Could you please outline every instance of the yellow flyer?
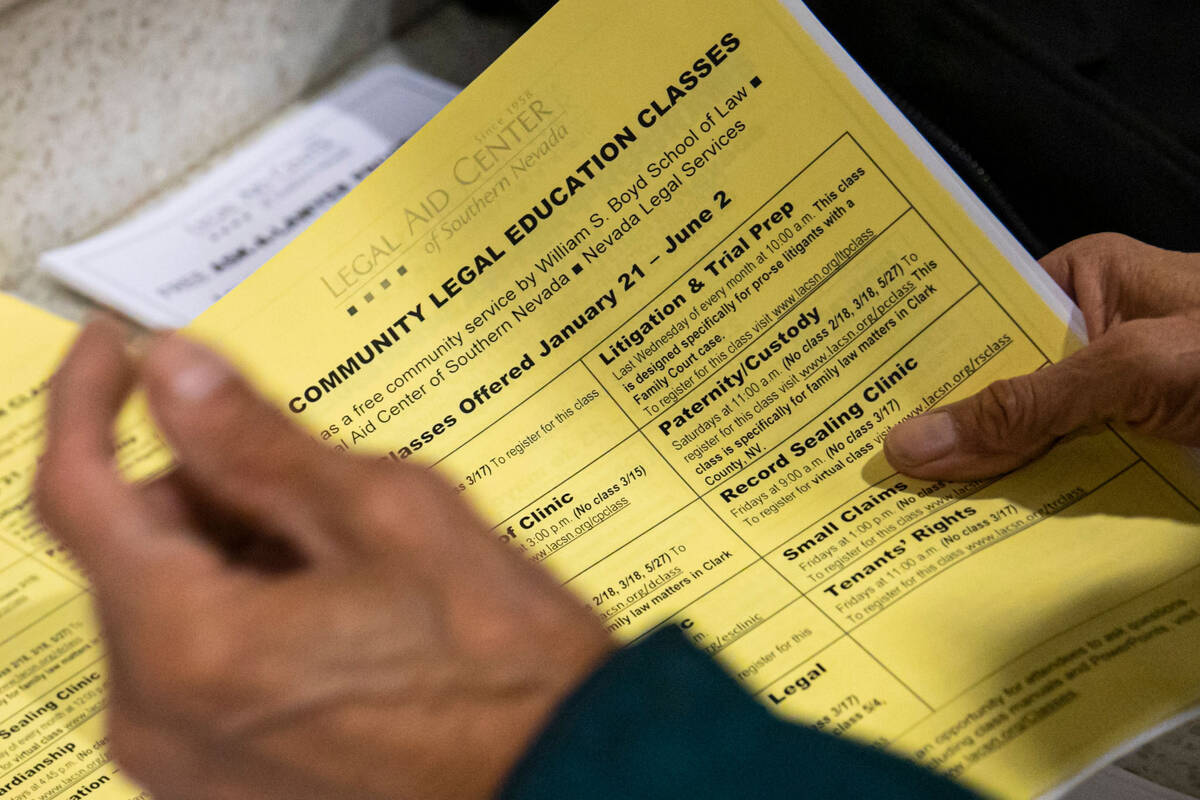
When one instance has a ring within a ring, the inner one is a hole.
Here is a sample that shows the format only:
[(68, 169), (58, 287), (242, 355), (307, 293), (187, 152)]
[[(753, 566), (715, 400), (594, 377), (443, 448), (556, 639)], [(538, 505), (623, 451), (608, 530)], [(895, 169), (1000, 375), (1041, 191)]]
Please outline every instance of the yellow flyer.
[[(1200, 693), (1200, 484), (1179, 453), (1110, 429), (1064, 442), (1035, 464), (994, 480), (937, 484), (897, 475), (880, 455), (885, 431), (902, 419), (1060, 358), (1078, 345), (1065, 302), (802, 8), (764, 0), (710, 2), (563, 2), (343, 202), (192, 326), (192, 332), (226, 352), (313, 436), (341, 451), (428, 465), (447, 477), (493, 523), (495, 536), (555, 573), (625, 642), (676, 624), (774, 712), (829, 733), (873, 743), (999, 797), (1053, 796), (1102, 757), (1191, 708)], [(6, 641), (3, 663), (39, 665), (5, 690), (0, 745), (0, 798), (40, 797), (11, 777), (66, 745), (99, 748), (94, 721), (40, 711), (58, 689), (104, 673), (91, 627), (73, 617), (84, 604), (75, 573), (33, 554), (24, 570), (46, 576), (31, 588), (3, 572), (0, 614), (12, 606), (30, 633)], [(0, 538), (17, 559), (24, 541), (44, 545), (19, 491), (0, 504)], [(155, 451), (153, 432), (131, 422), (127, 452), (134, 463)], [(53, 631), (90, 650), (60, 668)], [(95, 798), (131, 798), (137, 791), (116, 783), (91, 791)]]
[(111, 797), (135, 798), (138, 792), (120, 780), (104, 749), (104, 652), (84, 579), (67, 552), (48, 538), (34, 515), (31, 493), (33, 475), (44, 438), (42, 420), (44, 401), (52, 368), (75, 334), (75, 325), (0, 294), (0, 335), (5, 343), (0, 355), (0, 548), (0, 798), (83, 797), (89, 792), (121, 786)]

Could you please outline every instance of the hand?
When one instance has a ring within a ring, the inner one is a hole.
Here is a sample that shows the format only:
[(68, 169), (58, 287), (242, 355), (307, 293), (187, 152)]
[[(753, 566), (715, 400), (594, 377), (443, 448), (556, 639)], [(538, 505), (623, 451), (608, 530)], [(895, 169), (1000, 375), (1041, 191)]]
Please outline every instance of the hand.
[(1183, 444), (1200, 446), (1200, 255), (1166, 251), (1118, 234), (1099, 234), (1075, 240), (1045, 256), (1040, 263), (1082, 310), (1091, 343), (1071, 356), (1028, 375), (995, 382), (976, 395), (897, 425), (885, 440), (885, 454), (895, 469), (919, 478), (958, 480), (990, 476), (1014, 469), (1044, 452), (1059, 438), (1082, 427), (1112, 422)]
[(148, 352), (140, 370), (153, 414), (177, 456), (177, 469), (142, 488), (124, 483), (113, 467), (113, 420), (139, 376), (114, 322), (98, 321), (83, 332), (52, 383), (46, 454), (37, 481), (38, 506), (49, 528), (73, 550), (92, 581), (110, 653), (110, 740), (114, 756), (157, 798), (477, 798), (493, 795), (560, 700), (598, 666), (614, 646), (598, 621), (550, 577), (499, 542), (447, 485), (422, 468), (335, 454), (319, 446), (258, 397), (224, 360), (178, 335), (161, 338)]

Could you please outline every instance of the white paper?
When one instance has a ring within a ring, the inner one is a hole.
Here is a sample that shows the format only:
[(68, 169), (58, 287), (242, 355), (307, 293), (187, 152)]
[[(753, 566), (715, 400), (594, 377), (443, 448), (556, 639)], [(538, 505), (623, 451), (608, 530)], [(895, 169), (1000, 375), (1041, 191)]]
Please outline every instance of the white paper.
[(150, 327), (179, 327), (185, 325), (269, 259), (350, 190), (455, 96), (457, 88), (399, 64), (384, 64), (339, 87), (284, 120), (176, 196), (148, 212), (85, 241), (41, 255), (39, 266), (74, 288)]

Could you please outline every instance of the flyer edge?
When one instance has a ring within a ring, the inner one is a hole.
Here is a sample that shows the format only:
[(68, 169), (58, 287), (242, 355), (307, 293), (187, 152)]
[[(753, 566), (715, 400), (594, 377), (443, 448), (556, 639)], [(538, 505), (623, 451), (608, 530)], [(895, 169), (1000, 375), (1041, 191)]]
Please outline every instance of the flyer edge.
[(799, 23), (867, 101), (942, 186), (963, 208), (988, 239), (1013, 266), (1053, 312), (1082, 343), (1087, 341), (1086, 327), (1081, 312), (1056, 283), (1044, 272), (1033, 258), (933, 148), (849, 54), (825, 28), (801, 0), (778, 0), (781, 4)]

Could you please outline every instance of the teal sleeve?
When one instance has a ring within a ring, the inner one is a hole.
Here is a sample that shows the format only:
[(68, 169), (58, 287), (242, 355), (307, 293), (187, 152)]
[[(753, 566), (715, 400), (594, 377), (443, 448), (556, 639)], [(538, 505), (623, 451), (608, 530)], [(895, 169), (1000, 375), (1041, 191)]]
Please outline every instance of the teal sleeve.
[(565, 702), (512, 775), (500, 796), (506, 800), (633, 800), (637, 798), (733, 798), (741, 800), (752, 798), (920, 798), (924, 800), (968, 800), (975, 796), (962, 787), (906, 761), (860, 745), (782, 721), (748, 695), (708, 657), (691, 646), (673, 626), (617, 653)]

